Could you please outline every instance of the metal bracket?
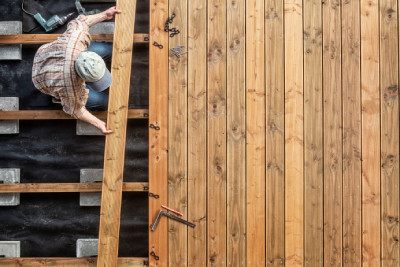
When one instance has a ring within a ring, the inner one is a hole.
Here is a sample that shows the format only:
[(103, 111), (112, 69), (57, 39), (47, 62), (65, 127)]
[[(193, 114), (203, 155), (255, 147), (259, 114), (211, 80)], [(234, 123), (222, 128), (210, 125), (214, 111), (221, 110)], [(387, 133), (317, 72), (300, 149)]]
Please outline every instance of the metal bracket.
[(154, 129), (158, 131), (159, 129), (160, 131), (160, 127), (153, 124), (150, 124), (149, 127)]
[(154, 251), (153, 251), (150, 253), (151, 257), (152, 255), (157, 262), (159, 260), (159, 256), (156, 255)]
[(155, 46), (159, 48), (159, 49), (163, 49), (163, 45), (159, 44), (155, 41), (153, 42), (153, 46)]
[(150, 197), (156, 198), (154, 199), (158, 199), (159, 197), (159, 195), (151, 193), (150, 191), (148, 195)]

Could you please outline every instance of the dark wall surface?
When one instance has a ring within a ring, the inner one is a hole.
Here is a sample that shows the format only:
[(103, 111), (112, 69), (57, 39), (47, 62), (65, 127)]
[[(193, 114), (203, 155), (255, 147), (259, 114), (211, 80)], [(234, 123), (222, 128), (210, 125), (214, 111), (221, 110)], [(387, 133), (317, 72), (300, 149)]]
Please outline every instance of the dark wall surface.
[[(60, 120), (58, 121), (20, 121), (20, 135), (0, 135), (0, 168), (21, 168), (21, 182), (38, 183), (50, 183), (79, 182), (80, 169), (95, 168), (103, 168), (104, 140), (103, 136), (75, 136), (75, 120)], [(100, 207), (79, 207), (79, 193), (55, 193), (53, 194), (21, 194), (21, 205), (14, 207), (0, 207), (0, 241), (21, 240), (21, 257), (75, 257), (75, 249), (76, 240), (82, 238), (97, 238), (98, 234)], [(19, 97), (20, 109), (61, 109), (59, 105), (51, 103), (51, 98), (35, 89), (31, 81), (31, 69), (34, 55), (39, 45), (23, 45), (22, 61), (0, 61), (0, 97), (13, 96)], [(148, 245), (147, 196), (143, 193), (123, 193), (119, 254), (123, 257), (142, 257), (147, 256)], [(126, 154), (124, 176), (124, 181), (148, 181), (148, 132), (146, 120), (129, 120), (127, 132)], [(148, 44), (134, 44), (129, 108), (148, 108)], [(74, 11), (74, 0), (25, 0), (25, 8), (34, 13), (40, 11), (46, 19), (55, 14), (62, 15)], [(23, 20), (20, 0), (2, 0), (0, 4), (0, 21), (15, 20)], [(140, 33), (148, 33), (148, 1), (138, 1), (135, 32)], [(103, 10), (111, 5), (97, 4), (83, 4), (87, 11), (96, 8)], [(24, 28), (30, 28), (29, 19), (24, 14)], [(29, 32), (43, 33), (40, 27)], [(55, 32), (61, 32), (66, 28), (61, 28)], [(44, 9), (34, 9), (40, 6)]]

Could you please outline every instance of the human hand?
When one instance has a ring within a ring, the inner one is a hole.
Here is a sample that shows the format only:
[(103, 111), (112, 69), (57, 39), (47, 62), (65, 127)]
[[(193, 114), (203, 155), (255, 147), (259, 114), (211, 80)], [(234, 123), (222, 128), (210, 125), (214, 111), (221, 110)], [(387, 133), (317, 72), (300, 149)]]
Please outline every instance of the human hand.
[(113, 19), (115, 16), (115, 14), (120, 14), (121, 12), (121, 10), (117, 10), (115, 6), (114, 6), (110, 8), (105, 11), (104, 10), (106, 17), (106, 19), (109, 20)]
[(106, 125), (107, 124), (103, 121), (101, 121), (98, 126), (97, 126), (100, 131), (105, 135), (107, 135), (113, 132), (111, 131), (113, 130), (107, 130)]

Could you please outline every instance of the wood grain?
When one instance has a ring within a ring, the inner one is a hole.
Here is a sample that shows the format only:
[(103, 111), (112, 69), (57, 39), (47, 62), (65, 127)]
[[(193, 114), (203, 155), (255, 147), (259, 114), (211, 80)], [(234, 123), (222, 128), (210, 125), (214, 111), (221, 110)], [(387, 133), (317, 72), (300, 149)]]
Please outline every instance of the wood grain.
[(290, 0), (285, 2), (284, 11), (285, 23), (285, 259), (286, 265), (295, 266), (299, 266), (303, 265), (303, 256), (304, 252), (303, 243), (303, 175), (303, 75), (303, 36), (302, 21), (303, 9), (301, 0)]
[(246, 157), (245, 152), (246, 132), (245, 117), (246, 113), (245, 96), (245, 11), (245, 1), (241, 0), (237, 1), (227, 1), (227, 127), (227, 214), (227, 255), (227, 266), (246, 266), (246, 178)]
[[(100, 216), (99, 243), (98, 252), (99, 257), (97, 267), (108, 267), (117, 266), (121, 206), (124, 163), (128, 106), (133, 43), (133, 36), (136, 7), (136, 1), (126, 0), (121, 0), (117, 2), (117, 9), (122, 10), (121, 14), (116, 15), (115, 22), (115, 30), (111, 71), (114, 81), (110, 88), (107, 122), (107, 127), (114, 132), (106, 136), (104, 162), (102, 197)], [(125, 31), (128, 27), (131, 31)]]
[[(183, 218), (187, 220), (187, 207), (188, 203), (187, 198), (188, 191), (187, 176), (187, 118), (188, 114), (187, 105), (187, 55), (183, 55), (178, 57), (170, 53), (169, 60), (169, 70), (168, 79), (169, 83), (168, 96), (168, 124), (169, 128), (168, 137), (168, 206), (183, 213)], [(188, 227), (176, 221), (169, 220), (168, 225), (168, 230), (169, 266), (174, 267), (187, 266), (187, 245)], [(170, 49), (179, 46), (184, 46), (183, 51), (187, 51), (187, 0), (169, 0), (169, 14), (176, 14), (175, 18), (170, 26), (179, 29), (179, 34), (170, 39), (169, 45)]]
[[(57, 258), (0, 258), (0, 266), (15, 267), (57, 267), (61, 266), (66, 267), (77, 267), (75, 266), (84, 267), (92, 267), (96, 266), (97, 262), (97, 258), (64, 258), (61, 257)], [(116, 266), (121, 267), (143, 267), (147, 266), (147, 258), (119, 258)]]
[(360, 36), (360, 9), (358, 0), (351, 0), (349, 1), (342, 1), (342, 81), (343, 119), (343, 211), (343, 266), (361, 266), (361, 103)]
[(207, 1), (190, 1), (188, 5), (188, 19), (189, 23), (188, 28), (188, 90), (188, 220), (196, 222), (196, 228), (188, 230), (188, 266), (207, 266), (207, 170), (207, 148), (206, 144), (207, 118), (207, 57)]
[[(21, 110), (17, 111), (0, 111), (0, 120), (16, 120), (14, 119), (23, 120), (47, 120), (70, 119), (75, 119), (75, 118), (67, 114), (61, 110)], [(148, 118), (148, 109), (129, 109), (128, 112), (128, 119), (144, 119)], [(101, 119), (107, 119), (107, 111), (90, 111), (93, 115)]]
[[(102, 183), (22, 183), (20, 184), (0, 184), (0, 193), (42, 193), (75, 192), (102, 192)], [(125, 192), (144, 192), (148, 191), (148, 183), (138, 182), (124, 182), (121, 189)]]
[(304, 242), (304, 260), (306, 266), (323, 266), (323, 219), (324, 217), (323, 208), (323, 108), (322, 73), (322, 3), (318, 0), (305, 0), (304, 3), (304, 72), (304, 184)]
[[(160, 206), (168, 202), (167, 174), (168, 160), (168, 48), (168, 33), (164, 31), (164, 26), (168, 16), (168, 8), (169, 4), (168, 0), (150, 0), (150, 24), (149, 28), (150, 36), (150, 43), (156, 42), (164, 46), (164, 50), (152, 45), (148, 47), (150, 51), (149, 58), (149, 124), (153, 124), (159, 126), (160, 130), (149, 129), (149, 191), (160, 196), (158, 199), (153, 198), (149, 198), (149, 226), (153, 223), (160, 209)], [(149, 228), (149, 266), (168, 266), (167, 220), (161, 220), (156, 231), (152, 232)], [(158, 262), (150, 253), (154, 252), (159, 258)]]
[(246, 2), (246, 190), (247, 194), (246, 198), (247, 205), (246, 209), (247, 243), (247, 266), (265, 266), (266, 262), (265, 257), (266, 249), (265, 244), (266, 238), (265, 234), (266, 228), (265, 200), (266, 188), (265, 166), (266, 162), (265, 157), (265, 95), (264, 41), (264, 1), (250, 0)]
[(324, 2), (323, 7), (323, 86), (324, 108), (324, 263), (328, 266), (341, 266), (342, 262), (342, 109), (341, 66), (341, 35), (339, 30), (341, 25), (340, 16), (340, 0), (329, 0)]
[[(43, 44), (51, 42), (56, 40), (62, 34), (22, 34), (20, 35), (0, 35), (0, 44)], [(92, 42), (113, 42), (113, 34), (91, 34)], [(139, 34), (134, 34), (134, 40), (133, 38), (134, 43), (148, 43), (148, 34), (141, 33)]]
[(361, 0), (361, 76), (362, 98), (362, 266), (380, 266), (380, 215), (380, 184), (380, 141), (379, 72), (379, 11), (377, 0)]
[(227, 261), (226, 256), (226, 207), (227, 203), (226, 194), (227, 190), (226, 177), (226, 89), (226, 0), (208, 0), (207, 35), (208, 33), (207, 52), (208, 57), (207, 68), (207, 156), (207, 255), (208, 266), (225, 266)]
[(265, 73), (266, 95), (266, 252), (267, 266), (280, 266), (284, 265), (285, 259), (285, 210), (285, 190), (284, 175), (285, 163), (284, 150), (284, 107), (285, 103), (284, 96), (285, 89), (284, 84), (284, 19), (283, 15), (284, 11), (283, 1), (277, 0), (272, 1), (265, 1)]
[(397, 4), (397, 0), (389, 0), (387, 1), (381, 1), (379, 10), (380, 12), (380, 64), (380, 77), (381, 121), (381, 262), (382, 266), (399, 266), (400, 262), (399, 255), (399, 170), (399, 95), (398, 85), (399, 81), (398, 62), (398, 26), (397, 21), (398, 17)]

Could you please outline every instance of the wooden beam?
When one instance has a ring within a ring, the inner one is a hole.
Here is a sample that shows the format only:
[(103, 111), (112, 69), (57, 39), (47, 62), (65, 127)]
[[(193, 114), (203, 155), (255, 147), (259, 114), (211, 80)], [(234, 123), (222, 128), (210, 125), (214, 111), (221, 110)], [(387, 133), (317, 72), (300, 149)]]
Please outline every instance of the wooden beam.
[[(187, 219), (188, 197), (187, 178), (187, 140), (188, 136), (187, 127), (187, 71), (188, 63), (187, 56), (182, 54), (179, 58), (170, 53), (169, 62), (169, 74), (168, 81), (169, 85), (168, 94), (168, 132), (168, 206), (178, 210), (184, 214), (182, 218)], [(168, 220), (168, 262), (169, 266), (187, 266), (188, 231), (188, 227), (174, 220)], [(169, 0), (169, 14), (176, 14), (171, 27), (176, 27), (181, 33), (170, 39), (169, 44), (170, 49), (174, 47), (182, 45), (187, 49), (187, 12), (188, 0)]]
[(227, 195), (227, 266), (243, 266), (246, 262), (246, 160), (246, 151), (245, 147), (246, 141), (246, 90), (245, 44), (245, 22), (246, 18), (245, 9), (246, 4), (244, 0), (237, 1), (227, 1), (227, 64), (227, 109), (226, 113), (227, 119), (226, 127), (227, 135)]
[(304, 15), (303, 19), (304, 27), (304, 47), (303, 51), (304, 59), (304, 184), (304, 261), (311, 266), (320, 266), (323, 262), (323, 220), (324, 216), (323, 205), (323, 108), (322, 81), (322, 52), (323, 48), (322, 39), (322, 2), (319, 0), (303, 0), (304, 8)]
[[(102, 183), (21, 183), (19, 184), (0, 184), (0, 193), (50, 193), (73, 192), (102, 192)], [(122, 190), (125, 192), (144, 192), (148, 191), (148, 183), (144, 182), (124, 182)]]
[(284, 108), (285, 102), (284, 95), (285, 91), (284, 84), (285, 77), (284, 68), (284, 1), (280, 0), (265, 1), (264, 11), (265, 9), (265, 58), (266, 110), (265, 114), (266, 118), (266, 259), (268, 267), (284, 265), (285, 251), (285, 183), (284, 170), (285, 166), (284, 113)]
[(107, 121), (107, 127), (114, 132), (106, 136), (104, 163), (102, 197), (100, 219), (98, 258), (97, 267), (112, 267), (117, 266), (120, 222), (123, 176), (125, 152), (126, 135), (128, 108), (133, 42), (133, 37), (136, 8), (136, 0), (118, 0), (116, 8), (123, 11), (121, 14), (117, 14), (115, 20), (115, 27), (113, 53), (111, 71), (114, 81), (110, 88), (109, 97), (109, 103)]
[(381, 194), (381, 266), (399, 266), (400, 258), (398, 242), (400, 232), (399, 231), (399, 156), (399, 99), (398, 44), (399, 31), (398, 26), (398, 0), (388, 0), (386, 1), (380, 1), (379, 8), (380, 16), (380, 31), (379, 35), (380, 45), (380, 63), (380, 75), (381, 125)]
[[(58, 266), (69, 267), (77, 267), (75, 266), (84, 267), (95, 267), (97, 262), (97, 258), (65, 258), (59, 257), (61, 258), (0, 258), (0, 266), (15, 267), (54, 267)], [(138, 258), (118, 258), (117, 267), (147, 267), (148, 258)]]
[(303, 29), (302, 24), (303, 20), (303, 11), (302, 0), (286, 0), (284, 6), (285, 44), (285, 266), (303, 266), (304, 262), (303, 231), (303, 189), (304, 185), (303, 180), (304, 175), (303, 170), (303, 86)]
[[(48, 120), (69, 119), (75, 119), (75, 118), (67, 114), (61, 110), (20, 110), (18, 111), (0, 111), (0, 120)], [(148, 118), (148, 109), (130, 109), (128, 112), (128, 119), (144, 119)], [(97, 117), (101, 119), (107, 119), (107, 111), (92, 111), (91, 113)]]
[(206, 90), (207, 74), (207, 6), (204, 1), (190, 1), (188, 8), (188, 62), (196, 62), (196, 64), (188, 64), (188, 170), (188, 220), (196, 223), (196, 227), (190, 230), (188, 237), (188, 266), (206, 266), (207, 258), (207, 195), (207, 166), (206, 162), (207, 156), (206, 142), (207, 124), (207, 94)]
[[(23, 34), (19, 35), (0, 35), (0, 45), (9, 44), (43, 44), (51, 42), (57, 39), (62, 34)], [(113, 42), (113, 34), (91, 34), (92, 42)], [(148, 43), (148, 34), (140, 33), (134, 35), (133, 43)]]
[(359, 0), (351, 0), (349, 1), (342, 1), (342, 12), (341, 16), (342, 22), (342, 68), (343, 130), (343, 207), (343, 239), (342, 243), (343, 251), (343, 255), (342, 266), (360, 267), (362, 262), (361, 257), (361, 235), (362, 231), (361, 226), (361, 77), (360, 54), (360, 11)]
[[(149, 27), (150, 35), (150, 43), (156, 42), (164, 46), (164, 50), (150, 44), (149, 49), (149, 124), (153, 124), (160, 127), (160, 131), (150, 127), (149, 134), (149, 191), (160, 196), (158, 199), (153, 198), (149, 198), (149, 225), (153, 223), (158, 213), (161, 204), (167, 203), (168, 199), (167, 183), (168, 151), (168, 66), (168, 61), (169, 33), (164, 31), (164, 26), (168, 16), (169, 0), (150, 0), (150, 23)], [(152, 232), (149, 227), (149, 253), (155, 253), (158, 257), (158, 262), (153, 256), (149, 256), (149, 266), (168, 266), (167, 220), (161, 220), (156, 231)]]
[(362, 0), (360, 4), (361, 10), (361, 77), (362, 99), (362, 258), (362, 266), (380, 266), (380, 259), (381, 255), (380, 246), (381, 231), (380, 230), (380, 201), (381, 197), (380, 190), (380, 130), (380, 111), (379, 64), (380, 60), (379, 45), (379, 0)]
[(226, 214), (226, 207), (227, 203), (226, 194), (227, 190), (226, 177), (226, 74), (226, 0), (207, 0), (208, 9), (207, 42), (208, 55), (207, 76), (207, 182), (207, 266), (223, 266), (227, 263), (226, 252), (226, 225), (227, 221)]
[(342, 143), (342, 99), (341, 76), (341, 30), (341, 15), (340, 0), (326, 0), (323, 5), (323, 74), (323, 101), (324, 141), (324, 265), (329, 266), (341, 266), (342, 264), (342, 195)]

